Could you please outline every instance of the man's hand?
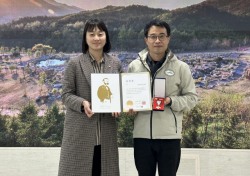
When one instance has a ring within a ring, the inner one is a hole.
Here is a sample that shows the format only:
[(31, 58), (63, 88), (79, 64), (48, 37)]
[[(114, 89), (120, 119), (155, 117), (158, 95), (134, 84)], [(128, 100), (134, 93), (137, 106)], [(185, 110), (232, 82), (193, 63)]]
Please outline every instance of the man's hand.
[(128, 115), (133, 116), (137, 114), (137, 112), (132, 109), (128, 109), (130, 110), (127, 112)]
[(170, 97), (166, 97), (164, 101), (165, 106), (166, 105), (169, 105), (171, 102), (171, 98)]

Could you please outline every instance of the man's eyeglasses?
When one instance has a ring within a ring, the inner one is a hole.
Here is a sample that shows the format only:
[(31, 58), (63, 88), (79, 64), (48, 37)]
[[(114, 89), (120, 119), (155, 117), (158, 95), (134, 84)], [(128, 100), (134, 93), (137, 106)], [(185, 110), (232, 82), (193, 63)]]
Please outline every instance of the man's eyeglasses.
[(157, 39), (157, 38), (161, 41), (165, 40), (168, 36), (165, 34), (159, 34), (161, 35), (156, 36), (158, 35), (149, 35), (146, 37), (153, 41), (156, 41)]

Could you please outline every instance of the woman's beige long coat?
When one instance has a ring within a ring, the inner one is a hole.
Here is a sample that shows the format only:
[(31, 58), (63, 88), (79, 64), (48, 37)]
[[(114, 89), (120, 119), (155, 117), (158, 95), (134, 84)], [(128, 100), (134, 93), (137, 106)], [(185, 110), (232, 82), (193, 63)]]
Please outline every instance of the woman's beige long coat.
[[(91, 102), (91, 73), (94, 73), (90, 60), (89, 54), (81, 54), (80, 56), (70, 59), (66, 68), (64, 76), (63, 93), (62, 98), (67, 110), (64, 125), (63, 141), (62, 142), (58, 176), (91, 176), (94, 146), (96, 145), (96, 134), (97, 122), (96, 113), (89, 119), (81, 110), (81, 102), (85, 99)], [(118, 152), (117, 139), (117, 126), (115, 118), (111, 116), (111, 113), (105, 113), (101, 118), (101, 170), (101, 176), (119, 176)], [(119, 60), (114, 58), (107, 54), (103, 55), (105, 60), (104, 73), (120, 73), (122, 70), (121, 65)]]

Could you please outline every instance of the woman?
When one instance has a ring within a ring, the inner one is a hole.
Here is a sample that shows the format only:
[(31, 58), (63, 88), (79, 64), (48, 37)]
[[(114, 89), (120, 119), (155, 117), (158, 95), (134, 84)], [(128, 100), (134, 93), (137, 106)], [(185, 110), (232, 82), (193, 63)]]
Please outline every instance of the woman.
[(82, 54), (75, 58), (69, 60), (64, 76), (62, 100), (67, 109), (64, 125), (64, 131), (60, 158), (59, 171), (58, 176), (98, 176), (102, 175), (109, 176), (119, 176), (118, 152), (117, 139), (117, 129), (115, 117), (119, 117), (119, 113), (112, 113), (94, 114), (91, 109), (91, 82), (90, 78), (92, 73), (118, 73), (122, 72), (121, 62), (116, 58), (114, 58), (107, 54), (111, 48), (108, 31), (105, 25), (102, 21), (96, 19), (87, 20), (83, 33), (82, 48)]

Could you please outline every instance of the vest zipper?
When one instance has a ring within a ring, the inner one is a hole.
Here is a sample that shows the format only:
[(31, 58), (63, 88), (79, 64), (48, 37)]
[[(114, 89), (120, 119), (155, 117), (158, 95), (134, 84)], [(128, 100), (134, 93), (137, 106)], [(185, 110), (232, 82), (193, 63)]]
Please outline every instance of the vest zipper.
[(177, 120), (175, 115), (171, 107), (170, 108), (170, 109), (174, 117), (175, 122), (176, 132), (177, 134)]

